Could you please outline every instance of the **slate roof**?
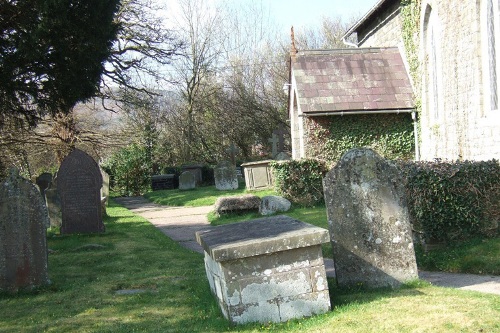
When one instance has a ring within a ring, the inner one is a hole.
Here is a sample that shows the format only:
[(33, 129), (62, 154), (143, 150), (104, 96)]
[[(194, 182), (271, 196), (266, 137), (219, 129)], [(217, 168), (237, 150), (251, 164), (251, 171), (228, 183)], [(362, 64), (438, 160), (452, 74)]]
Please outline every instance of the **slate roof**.
[(398, 48), (355, 48), (351, 49), (299, 51), (292, 62), (292, 74), (296, 80), (297, 101), (303, 113), (330, 113), (360, 111), (396, 111), (407, 112), (414, 108), (414, 98), (412, 86)]

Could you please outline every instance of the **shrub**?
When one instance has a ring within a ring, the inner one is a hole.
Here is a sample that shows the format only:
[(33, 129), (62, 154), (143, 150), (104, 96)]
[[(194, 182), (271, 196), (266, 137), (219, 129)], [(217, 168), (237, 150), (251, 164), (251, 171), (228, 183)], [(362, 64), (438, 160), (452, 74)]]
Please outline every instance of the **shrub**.
[(406, 179), (406, 189), (411, 220), (415, 229), (423, 233), (425, 240), (449, 241), (463, 239), (476, 235), (489, 236), (497, 234), (500, 215), (500, 166), (497, 161), (475, 162), (466, 161), (447, 163), (438, 160), (434, 162), (399, 162), (400, 166)]
[(150, 159), (148, 159), (147, 151), (144, 147), (137, 144), (131, 144), (112, 155), (103, 168), (110, 174), (112, 189), (119, 194), (127, 196), (132, 195), (140, 195), (150, 190), (151, 180), (150, 182), (151, 164)]
[(316, 204), (320, 204), (324, 202), (322, 181), (323, 177), (327, 171), (325, 163), (321, 161), (313, 159), (301, 159), (303, 160), (277, 161), (271, 162), (270, 166), (272, 168), (276, 192), (292, 202), (305, 206), (312, 206)]

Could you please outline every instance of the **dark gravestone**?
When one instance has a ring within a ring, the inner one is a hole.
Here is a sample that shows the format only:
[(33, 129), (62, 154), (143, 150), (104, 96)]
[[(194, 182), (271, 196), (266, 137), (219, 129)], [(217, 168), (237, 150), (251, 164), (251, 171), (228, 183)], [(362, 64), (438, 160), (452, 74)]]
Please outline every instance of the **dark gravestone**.
[(99, 168), (96, 162), (87, 154), (81, 150), (75, 149), (63, 161), (58, 172), (57, 179), (57, 187), (61, 203), (62, 219), (61, 234), (82, 233), (99, 233), (105, 231), (105, 227), (102, 221), (102, 212), (100, 191), (102, 186), (102, 176)]
[(52, 181), (52, 174), (50, 173), (41, 173), (36, 179), (36, 183), (38, 187), (43, 198), (45, 197), (45, 191), (49, 188)]
[(364, 286), (369, 288), (386, 287), (396, 287), (406, 281), (418, 278), (412, 235), (402, 180), (397, 168), (383, 159), (370, 149), (353, 149), (346, 153), (339, 162), (324, 178), (324, 191), (333, 250), (337, 284), (342, 287)]
[(175, 189), (176, 179), (174, 174), (165, 174), (161, 175), (153, 175), (151, 178), (151, 186), (153, 191), (160, 190), (171, 189)]
[(14, 171), (10, 176), (0, 184), (0, 291), (15, 292), (20, 289), (29, 289), (48, 284), (46, 229), (49, 223), (45, 203), (39, 192), (31, 182), (18, 176)]

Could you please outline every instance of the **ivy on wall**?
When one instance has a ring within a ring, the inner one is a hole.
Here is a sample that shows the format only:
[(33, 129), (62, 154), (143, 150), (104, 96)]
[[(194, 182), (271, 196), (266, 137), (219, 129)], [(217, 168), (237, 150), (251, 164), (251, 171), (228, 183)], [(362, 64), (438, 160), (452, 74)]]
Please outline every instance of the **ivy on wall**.
[(396, 159), (409, 160), (414, 158), (414, 140), (413, 123), (410, 114), (377, 114), (375, 115), (352, 115), (323, 117), (317, 121), (311, 120), (310, 129), (311, 135), (309, 145), (312, 147), (309, 152), (313, 156), (318, 157), (326, 161), (328, 165), (334, 165), (341, 157), (344, 153), (353, 148), (366, 147), (371, 148), (386, 159)]

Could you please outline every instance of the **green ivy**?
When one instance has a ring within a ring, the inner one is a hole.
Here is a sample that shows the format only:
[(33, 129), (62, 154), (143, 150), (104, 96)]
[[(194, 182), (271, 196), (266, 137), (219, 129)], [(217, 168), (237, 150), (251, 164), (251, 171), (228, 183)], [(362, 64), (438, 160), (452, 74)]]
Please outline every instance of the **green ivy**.
[(325, 163), (315, 159), (301, 159), (303, 160), (275, 161), (270, 163), (273, 173), (276, 192), (291, 201), (303, 206), (311, 206), (324, 203), (322, 180), (327, 171)]
[(406, 160), (413, 159), (414, 155), (414, 140), (413, 123), (410, 114), (378, 114), (376, 115), (360, 115), (332, 116), (329, 131), (323, 149), (323, 157), (327, 160), (329, 164), (335, 164), (341, 157), (345, 153), (350, 149), (354, 148), (367, 147), (371, 148), (386, 159), (401, 159)]
[(449, 241), (464, 239), (476, 235), (496, 235), (498, 231), (498, 225), (500, 217), (500, 166), (496, 160), (482, 162), (459, 161), (452, 163), (446, 163), (441, 161), (404, 163), (399, 164), (406, 179), (406, 189), (410, 214), (414, 228), (422, 234), (426, 240)]

